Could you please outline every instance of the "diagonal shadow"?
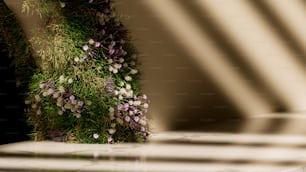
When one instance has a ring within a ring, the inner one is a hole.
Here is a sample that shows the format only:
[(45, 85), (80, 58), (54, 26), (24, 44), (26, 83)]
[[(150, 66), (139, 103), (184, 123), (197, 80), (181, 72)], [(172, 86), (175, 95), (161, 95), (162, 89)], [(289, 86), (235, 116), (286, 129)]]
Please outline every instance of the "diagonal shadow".
[(279, 38), (281, 38), (283, 43), (290, 49), (298, 61), (303, 64), (306, 64), (305, 57), (306, 56), (305, 45), (300, 45), (294, 38), (294, 37), (287, 28), (285, 24), (280, 19), (273, 11), (269, 6), (267, 6), (263, 0), (257, 0), (255, 1), (248, 1), (251, 5), (253, 7), (257, 10), (260, 15), (264, 18), (273, 30), (275, 30)]
[[(162, 112), (170, 112), (159, 115), (171, 116), (170, 122), (167, 123), (167, 127), (171, 130), (184, 131), (208, 131), (235, 132), (239, 131), (241, 127), (240, 122), (234, 125), (223, 125), (231, 119), (242, 118), (242, 115), (229, 99), (225, 98), (222, 92), (213, 82), (214, 78), (203, 72), (195, 61), (191, 60), (190, 54), (167, 28), (163, 27), (162, 21), (150, 9), (147, 4), (136, 2), (124, 4), (124, 8), (139, 14), (146, 14), (134, 16), (138, 24), (143, 22), (148, 29), (143, 29), (133, 25), (134, 38), (141, 37), (147, 39), (146, 44), (140, 45), (152, 50), (155, 45), (151, 39), (160, 39), (160, 47), (167, 49), (170, 52), (175, 52), (174, 56), (167, 56), (160, 48), (154, 55), (154, 60), (150, 59), (144, 68), (144, 75), (156, 78), (162, 82), (156, 82), (151, 78), (146, 78), (146, 91), (150, 97), (150, 91), (148, 87), (152, 90), (157, 90), (159, 94), (170, 100), (174, 100), (174, 103), (167, 101), (163, 104), (158, 101), (163, 101), (160, 95), (154, 100), (152, 97), (152, 103), (156, 104), (156, 107), (151, 106), (151, 108), (158, 108)], [(149, 70), (153, 66), (159, 66), (160, 70)], [(217, 123), (224, 124), (220, 127), (215, 127)], [(162, 78), (167, 78), (169, 82), (163, 82)], [(129, 21), (131, 24), (135, 21)], [(147, 33), (142, 30), (148, 30)]]
[(285, 104), (279, 99), (277, 95), (272, 92), (274, 91), (265, 86), (265, 85), (260, 78), (252, 69), (248, 62), (244, 60), (246, 55), (231, 43), (231, 40), (227, 38), (227, 36), (219, 29), (220, 27), (210, 18), (208, 13), (204, 12), (207, 11), (201, 7), (201, 8), (191, 1), (177, 0), (178, 4), (180, 4), (185, 10), (197, 23), (203, 31), (208, 33), (208, 35), (219, 49), (221, 51), (229, 57), (233, 63), (237, 66), (237, 70), (241, 72), (239, 73), (245, 77), (242, 78), (247, 78), (250, 83), (256, 87), (259, 91), (258, 92), (268, 96), (265, 97), (271, 101), (269, 102), (274, 102), (275, 107), (275, 112), (283, 112), (287, 111)]
[[(243, 60), (246, 55), (244, 54), (227, 39), (226, 35), (220, 31), (218, 25), (214, 21), (209, 18), (209, 14), (207, 14), (205, 9), (199, 7), (191, 1), (177, 0), (178, 4), (182, 6), (185, 10), (197, 23), (203, 31), (208, 33), (208, 34), (214, 42), (217, 47), (223, 52), (228, 55), (229, 58), (231, 58), (232, 62), (238, 66), (241, 74), (246, 78), (250, 78), (253, 85), (256, 85), (257, 89), (261, 92), (266, 95), (269, 100), (275, 104), (274, 106), (275, 108), (274, 112), (284, 112), (289, 111), (284, 107), (286, 107), (284, 103), (279, 99), (277, 95), (275, 95), (271, 89), (265, 86), (265, 85), (256, 73), (252, 70), (250, 66), (247, 62)], [(274, 133), (280, 130), (285, 122), (286, 124), (286, 119), (271, 119), (270, 125), (264, 129), (265, 132)], [(238, 123), (243, 123), (243, 120), (233, 120), (233, 122), (225, 120), (226, 121), (221, 122), (228, 125), (234, 125)], [(213, 125), (216, 127), (222, 127), (222, 125)]]

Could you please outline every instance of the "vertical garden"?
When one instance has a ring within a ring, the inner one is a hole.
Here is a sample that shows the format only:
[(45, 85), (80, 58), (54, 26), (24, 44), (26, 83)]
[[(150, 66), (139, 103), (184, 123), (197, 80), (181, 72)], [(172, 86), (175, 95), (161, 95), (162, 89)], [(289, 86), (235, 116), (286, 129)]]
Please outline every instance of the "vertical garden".
[[(28, 40), (28, 45), (23, 48), (25, 55), (18, 56), (11, 45), (10, 52), (15, 53), (16, 63), (16, 74), (23, 67), (28, 67), (30, 72), (19, 72), (22, 77), (20, 82), (25, 91), (24, 99), (26, 104), (25, 111), (29, 124), (33, 130), (31, 136), (35, 141), (46, 140), (80, 143), (105, 143), (128, 142), (145, 142), (148, 138), (149, 129), (147, 113), (149, 104), (148, 97), (142, 93), (141, 86), (139, 82), (140, 76), (138, 69), (140, 63), (138, 59), (139, 54), (133, 45), (128, 33), (116, 12), (111, 1), (107, 0), (23, 0), (22, 10), (25, 15), (38, 14), (43, 22), (43, 27), (33, 28), (35, 35)], [(3, 32), (7, 26), (1, 28)], [(35, 60), (25, 59), (30, 57)], [(18, 36), (18, 32), (13, 36)]]

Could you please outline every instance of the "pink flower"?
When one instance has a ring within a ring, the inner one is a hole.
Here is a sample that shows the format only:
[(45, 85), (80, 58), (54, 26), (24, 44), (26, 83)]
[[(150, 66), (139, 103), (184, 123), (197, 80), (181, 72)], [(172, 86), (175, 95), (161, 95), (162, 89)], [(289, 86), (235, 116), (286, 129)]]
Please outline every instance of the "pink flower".
[(108, 143), (109, 143), (113, 141), (113, 139), (114, 138), (110, 137), (107, 139)]
[(93, 46), (97, 47), (95, 48), (100, 47), (101, 43), (99, 42), (95, 42), (95, 45)]
[(82, 101), (78, 101), (78, 105), (81, 106), (83, 106), (84, 102)]
[(85, 45), (82, 47), (84, 51), (87, 51), (89, 49), (88, 45)]
[(110, 55), (114, 54), (115, 50), (114, 49), (110, 49), (109, 52)]
[(129, 116), (125, 116), (125, 121), (128, 122), (130, 121), (130, 117)]
[(135, 122), (137, 122), (141, 119), (137, 116), (135, 116), (134, 119)]
[(94, 132), (93, 136), (96, 140), (97, 139), (99, 138), (99, 134), (95, 133)]

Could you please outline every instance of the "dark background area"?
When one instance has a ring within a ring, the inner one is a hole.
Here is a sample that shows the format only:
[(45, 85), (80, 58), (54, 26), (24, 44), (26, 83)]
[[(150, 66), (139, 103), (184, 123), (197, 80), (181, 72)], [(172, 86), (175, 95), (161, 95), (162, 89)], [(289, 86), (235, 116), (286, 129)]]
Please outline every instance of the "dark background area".
[(30, 131), (27, 125), (25, 116), (23, 110), (23, 101), (22, 92), (16, 86), (16, 79), (14, 69), (15, 67), (12, 62), (13, 57), (9, 57), (9, 54), (7, 50), (6, 45), (3, 41), (0, 34), (0, 59), (1, 57), (0, 64), (0, 144), (4, 144), (22, 141), (28, 140), (29, 138), (27, 135)]

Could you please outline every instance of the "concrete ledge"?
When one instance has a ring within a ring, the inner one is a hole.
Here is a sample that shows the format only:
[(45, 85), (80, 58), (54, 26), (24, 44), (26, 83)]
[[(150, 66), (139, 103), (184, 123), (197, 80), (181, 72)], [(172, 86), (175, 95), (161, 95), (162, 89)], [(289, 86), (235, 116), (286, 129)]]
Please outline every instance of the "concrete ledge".
[[(9, 171), (38, 171), (42, 172), (47, 171), (59, 171), (64, 172), (68, 171), (101, 172), (123, 172), (121, 171), (134, 172), (302, 172), (306, 171), (306, 151), (302, 145), (306, 143), (306, 137), (302, 136), (270, 135), (230, 134), (179, 132), (163, 132), (165, 133), (152, 134), (149, 144), (73, 144), (53, 142), (22, 142), (0, 146), (0, 172)], [(169, 138), (173, 140), (175, 142), (169, 142)], [(210, 144), (221, 142), (224, 144)], [(189, 143), (185, 142), (187, 139)]]

